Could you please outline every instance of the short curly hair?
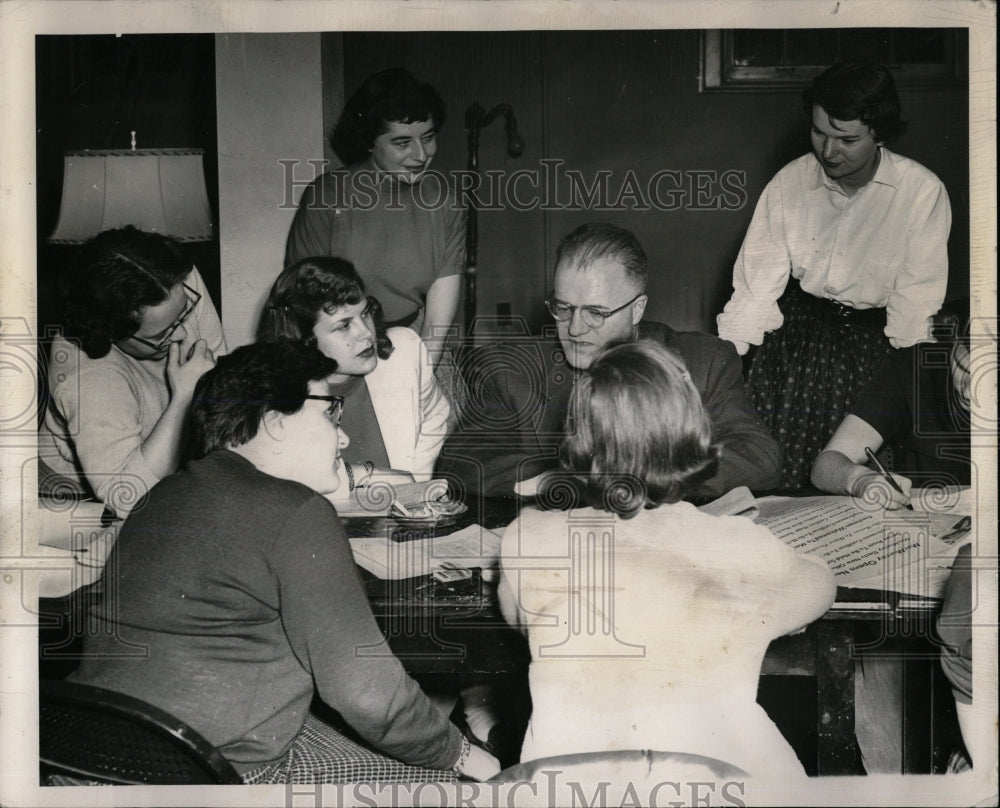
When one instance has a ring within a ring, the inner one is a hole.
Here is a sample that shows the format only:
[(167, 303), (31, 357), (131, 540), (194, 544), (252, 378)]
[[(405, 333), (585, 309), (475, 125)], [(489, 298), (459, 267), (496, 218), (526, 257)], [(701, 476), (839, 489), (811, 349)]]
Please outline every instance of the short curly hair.
[(387, 334), (381, 307), (376, 298), (366, 297), (364, 285), (351, 262), (338, 257), (318, 256), (305, 258), (285, 268), (274, 282), (261, 317), (257, 333), (257, 340), (270, 342), (286, 340), (315, 345), (316, 340), (313, 330), (322, 311), (330, 314), (344, 305), (355, 305), (366, 300), (371, 305), (376, 335), (376, 348), (379, 359), (388, 359), (394, 348)]
[(216, 364), (200, 378), (195, 387), (190, 412), (196, 456), (202, 456), (214, 450), (241, 446), (254, 438), (267, 411), (272, 410), (287, 414), (299, 412), (309, 392), (309, 381), (321, 381), (334, 372), (336, 362), (322, 355), (315, 347), (285, 341), (274, 343), (255, 343), (241, 347), (219, 358)]
[(840, 62), (828, 68), (815, 78), (803, 94), (803, 110), (811, 117), (814, 105), (821, 107), (830, 118), (843, 121), (857, 120), (871, 129), (876, 141), (887, 141), (898, 137), (906, 129), (906, 124), (901, 118), (901, 105), (894, 79), (890, 71), (882, 65), (859, 62)]
[(585, 477), (586, 497), (592, 507), (630, 518), (643, 509), (681, 500), (718, 470), (720, 449), (713, 441), (712, 425), (681, 357), (653, 340), (643, 339), (616, 344), (603, 350), (577, 382), (571, 398), (567, 432), (559, 450), (562, 468)]
[(64, 307), (63, 334), (67, 339), (77, 340), (89, 358), (98, 359), (107, 355), (114, 343), (134, 335), (140, 328), (144, 308), (158, 305), (167, 299), (173, 287), (182, 282), (193, 269), (192, 263), (185, 258), (178, 243), (169, 237), (129, 227), (104, 231), (81, 246), (76, 263), (63, 280)]
[(346, 166), (366, 160), (377, 136), (386, 132), (392, 122), (411, 123), (432, 120), (435, 131), (441, 128), (445, 119), (446, 109), (444, 102), (433, 86), (419, 80), (405, 68), (394, 68), (371, 75), (349, 99), (330, 138), (331, 147)]

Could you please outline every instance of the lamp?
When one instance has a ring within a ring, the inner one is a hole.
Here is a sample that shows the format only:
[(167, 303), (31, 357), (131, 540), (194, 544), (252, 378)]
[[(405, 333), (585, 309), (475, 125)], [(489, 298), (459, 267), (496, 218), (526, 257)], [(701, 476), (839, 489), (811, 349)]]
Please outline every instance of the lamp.
[(64, 154), (64, 174), (60, 213), (55, 229), (48, 240), (54, 244), (79, 244), (105, 230), (132, 225), (142, 230), (169, 236), (183, 242), (210, 241), (215, 235), (205, 182), (201, 149), (136, 149), (133, 131), (132, 150), (71, 151)]
[[(466, 110), (466, 123), (468, 154), (468, 169), (478, 176), (479, 170), (478, 150), (480, 129), (490, 124), (498, 114), (504, 117), (507, 142), (507, 152), (512, 157), (518, 157), (523, 153), (524, 145), (517, 131), (516, 119), (509, 103), (498, 104), (487, 112), (477, 102), (473, 102)], [(476, 315), (477, 301), (478, 245), (478, 212), (475, 193), (470, 198), (466, 223), (466, 274), (465, 325), (467, 334), (471, 332), (472, 322)]]

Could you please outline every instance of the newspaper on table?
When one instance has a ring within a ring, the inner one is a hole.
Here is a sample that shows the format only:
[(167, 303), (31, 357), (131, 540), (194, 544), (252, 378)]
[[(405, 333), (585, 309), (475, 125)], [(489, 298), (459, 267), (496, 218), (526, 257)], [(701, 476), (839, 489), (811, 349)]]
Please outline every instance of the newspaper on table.
[(815, 497), (766, 497), (757, 501), (759, 512), (756, 521), (768, 527), (786, 544), (800, 552), (821, 556), (831, 568), (838, 586), (891, 591), (921, 597), (942, 597), (951, 566), (960, 547), (971, 540), (972, 521), (969, 515), (950, 510), (942, 512), (920, 509), (916, 502), (913, 510), (888, 511), (850, 497), (819, 496)]

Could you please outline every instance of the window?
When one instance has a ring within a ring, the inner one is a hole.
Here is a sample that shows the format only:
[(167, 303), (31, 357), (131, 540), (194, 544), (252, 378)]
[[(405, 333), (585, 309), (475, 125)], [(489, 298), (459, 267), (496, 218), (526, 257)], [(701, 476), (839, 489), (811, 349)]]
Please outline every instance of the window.
[(741, 29), (704, 31), (702, 46), (702, 91), (800, 89), (825, 68), (838, 61), (849, 60), (877, 62), (889, 66), (899, 86), (944, 87), (954, 85), (967, 79), (967, 30), (963, 28), (945, 29), (902, 28), (826, 28), (822, 29)]

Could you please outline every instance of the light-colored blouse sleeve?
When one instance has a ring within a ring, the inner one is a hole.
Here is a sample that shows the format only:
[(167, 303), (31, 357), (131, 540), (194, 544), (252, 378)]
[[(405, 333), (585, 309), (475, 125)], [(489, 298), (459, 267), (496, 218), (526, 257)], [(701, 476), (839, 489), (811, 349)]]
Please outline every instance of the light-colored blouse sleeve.
[(429, 479), (433, 476), (434, 468), (447, 434), (447, 425), (450, 412), (450, 404), (437, 381), (428, 350), (420, 338), (416, 336), (416, 346), (418, 358), (417, 366), (419, 390), (419, 419), (414, 456), (413, 476), (418, 481)]
[(926, 183), (912, 202), (909, 230), (905, 235), (905, 256), (894, 287), (887, 301), (887, 326), (885, 332), (894, 348), (904, 348), (929, 339), (930, 318), (938, 311), (945, 297), (948, 275), (947, 243), (951, 224), (951, 213), (949, 197), (943, 183), (936, 181)]
[(791, 260), (786, 239), (782, 189), (780, 179), (776, 176), (766, 187), (759, 200), (733, 269), (733, 295), (717, 318), (718, 336), (735, 344), (739, 353), (745, 354), (749, 344), (760, 345), (765, 333), (780, 328), (784, 319), (776, 302), (786, 287), (791, 269)]
[(137, 382), (107, 357), (96, 360), (88, 359), (74, 344), (60, 341), (49, 368), (53, 378), (60, 380), (53, 387), (51, 405), (65, 425), (65, 434), (71, 436), (73, 448), (87, 482), (99, 500), (113, 507), (120, 516), (127, 514), (135, 504), (160, 479), (142, 455), (141, 446), (144, 439), (144, 424), (159, 417), (160, 412), (144, 413), (142, 407), (150, 405), (150, 398), (133, 386)]

